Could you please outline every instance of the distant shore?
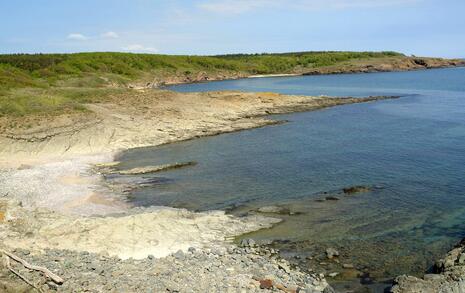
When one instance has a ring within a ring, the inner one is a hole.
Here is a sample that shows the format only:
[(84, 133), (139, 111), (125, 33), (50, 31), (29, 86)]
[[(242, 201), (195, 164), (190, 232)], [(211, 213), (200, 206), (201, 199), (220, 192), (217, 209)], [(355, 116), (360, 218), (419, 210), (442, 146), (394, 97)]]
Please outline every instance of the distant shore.
[(276, 77), (283, 77), (296, 76), (300, 76), (303, 74), (264, 74), (260, 75), (251, 75), (247, 77), (250, 78), (259, 78)]

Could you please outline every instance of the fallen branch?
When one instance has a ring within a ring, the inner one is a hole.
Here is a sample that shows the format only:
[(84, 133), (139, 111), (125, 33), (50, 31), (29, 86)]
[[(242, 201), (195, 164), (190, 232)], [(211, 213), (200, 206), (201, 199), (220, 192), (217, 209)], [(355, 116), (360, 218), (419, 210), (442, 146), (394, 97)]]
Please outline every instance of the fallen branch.
[(26, 261), (17, 256), (2, 249), (0, 249), (0, 252), (4, 254), (6, 256), (14, 260), (19, 263), (20, 263), (26, 268), (32, 270), (39, 271), (44, 275), (49, 278), (54, 282), (57, 284), (61, 285), (64, 281), (63, 279), (46, 268), (44, 267), (32, 265), (30, 264)]
[(32, 287), (38, 291), (42, 293), (43, 291), (42, 289), (36, 286), (33, 282), (29, 280), (24, 276), (17, 271), (12, 268), (11, 266), (9, 257), (5, 254), (3, 256), (4, 263), (8, 270), (10, 271), (17, 276), (22, 280)]

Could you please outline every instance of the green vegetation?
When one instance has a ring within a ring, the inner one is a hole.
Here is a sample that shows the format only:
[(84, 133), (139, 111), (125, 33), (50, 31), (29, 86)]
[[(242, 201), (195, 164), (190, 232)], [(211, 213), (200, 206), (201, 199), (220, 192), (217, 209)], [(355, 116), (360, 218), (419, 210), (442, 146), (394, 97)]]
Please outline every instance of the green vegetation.
[(95, 103), (104, 101), (113, 94), (118, 94), (126, 90), (122, 88), (90, 88), (86, 87), (82, 88), (46, 88), (48, 89), (26, 87), (28, 88), (13, 89), (0, 95), (0, 117), (9, 115), (20, 116), (31, 114), (59, 114), (68, 111), (87, 111), (83, 104), (88, 103)]
[(341, 64), (355, 60), (362, 60), (374, 58), (401, 57), (405, 55), (393, 52), (307, 52), (276, 54), (266, 54), (207, 56), (176, 56), (145, 54), (117, 53), (106, 53), (46, 54), (20, 54), (0, 55), (0, 116), (9, 115), (22, 115), (34, 113), (59, 112), (65, 109), (76, 110), (83, 110), (82, 103), (100, 100), (131, 82), (153, 80), (155, 76), (161, 80), (175, 76), (194, 76), (201, 72), (210, 75), (221, 74), (225, 76), (261, 74), (286, 73), (301, 72), (308, 69)]

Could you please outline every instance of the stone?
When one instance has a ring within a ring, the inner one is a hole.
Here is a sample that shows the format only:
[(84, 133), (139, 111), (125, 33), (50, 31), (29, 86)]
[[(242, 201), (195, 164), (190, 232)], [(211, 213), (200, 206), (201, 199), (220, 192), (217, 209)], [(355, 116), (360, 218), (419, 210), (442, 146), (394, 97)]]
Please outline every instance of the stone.
[(465, 253), (464, 253), (460, 254), (460, 255), (458, 259), (458, 263), (460, 264), (464, 264), (465, 262)]
[(344, 264), (341, 266), (345, 269), (353, 269), (354, 267), (354, 265), (350, 264)]
[(289, 273), (291, 270), (289, 266), (284, 262), (278, 264), (279, 268), (283, 269), (286, 273)]
[(177, 252), (173, 254), (174, 257), (179, 260), (183, 260), (185, 259), (185, 255), (183, 251), (182, 250), (178, 250)]
[(337, 257), (339, 256), (339, 252), (336, 249), (332, 248), (327, 248), (326, 251), (326, 255), (328, 259), (333, 259), (331, 258)]
[(261, 279), (263, 280), (259, 280), (260, 284), (260, 288), (263, 289), (272, 289), (273, 287), (273, 280), (269, 279)]
[(252, 239), (242, 239), (240, 245), (243, 247), (252, 247), (256, 246), (256, 242)]
[(441, 275), (437, 274), (425, 274), (423, 278), (423, 279), (427, 281), (430, 280), (439, 280), (443, 278)]
[(327, 275), (332, 278), (333, 278), (337, 276), (338, 275), (340, 274), (336, 272), (333, 272)]

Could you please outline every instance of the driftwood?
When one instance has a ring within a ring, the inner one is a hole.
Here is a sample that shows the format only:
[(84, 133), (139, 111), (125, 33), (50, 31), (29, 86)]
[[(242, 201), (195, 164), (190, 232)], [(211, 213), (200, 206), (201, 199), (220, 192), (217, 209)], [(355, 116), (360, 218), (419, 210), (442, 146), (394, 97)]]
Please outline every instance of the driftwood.
[(15, 255), (4, 250), (0, 248), (0, 253), (3, 253), (4, 262), (7, 268), (25, 282), (36, 289), (40, 292), (43, 291), (32, 282), (11, 267), (10, 259), (11, 259), (23, 265), (27, 269), (41, 272), (43, 275), (50, 279), (57, 284), (61, 284), (65, 281), (63, 279), (46, 268), (44, 267), (29, 264), (28, 262)]
[(10, 258), (6, 255), (4, 254), (2, 258), (3, 258), (4, 263), (8, 270), (10, 271), (17, 276), (26, 283), (37, 290), (38, 291), (42, 293), (43, 291), (42, 289), (36, 286), (33, 282), (29, 280), (24, 276), (17, 271), (12, 268), (10, 262)]

